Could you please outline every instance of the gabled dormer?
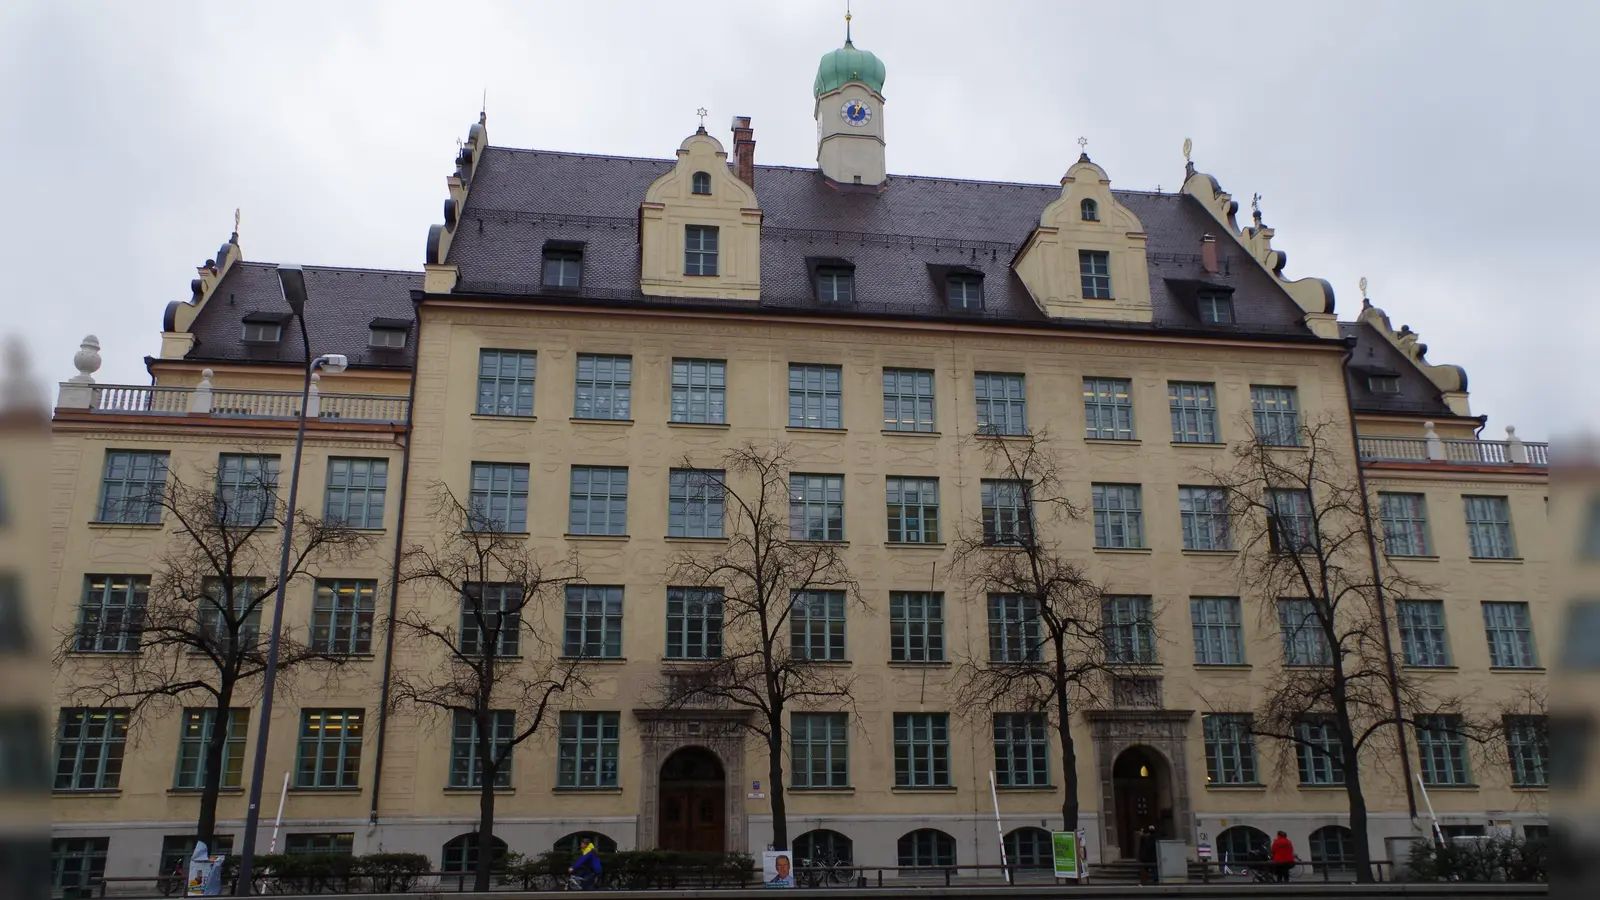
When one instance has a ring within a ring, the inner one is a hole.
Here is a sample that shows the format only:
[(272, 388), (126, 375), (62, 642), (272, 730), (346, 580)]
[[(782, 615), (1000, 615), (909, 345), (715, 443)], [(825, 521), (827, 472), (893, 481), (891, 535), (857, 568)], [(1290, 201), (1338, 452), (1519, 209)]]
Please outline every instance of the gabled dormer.
[(702, 127), (680, 144), (674, 168), (651, 183), (640, 207), (640, 290), (645, 295), (760, 300), (760, 230), (762, 215), (753, 187), (735, 176), (728, 164), (728, 155), (721, 144)]
[(1053, 317), (1138, 322), (1150, 322), (1153, 315), (1146, 259), (1147, 236), (1138, 217), (1114, 197), (1107, 174), (1084, 153), (1061, 180), (1062, 194), (1045, 208), (1036, 227), (1015, 258), (1013, 267), (1040, 310)]

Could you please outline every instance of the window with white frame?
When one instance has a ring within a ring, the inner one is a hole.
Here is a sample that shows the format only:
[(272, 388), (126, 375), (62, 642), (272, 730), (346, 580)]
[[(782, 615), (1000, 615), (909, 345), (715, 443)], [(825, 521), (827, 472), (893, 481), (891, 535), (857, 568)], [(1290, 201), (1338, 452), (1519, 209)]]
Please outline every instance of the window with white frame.
[(827, 265), (816, 268), (816, 288), (819, 301), (831, 304), (850, 304), (854, 298), (854, 272), (853, 267), (841, 265)]
[(1113, 295), (1109, 267), (1109, 253), (1105, 251), (1079, 250), (1079, 256), (1082, 293), (1084, 299), (1111, 299)]
[(582, 264), (582, 250), (575, 247), (548, 247), (543, 251), (541, 283), (543, 287), (567, 290), (577, 289), (581, 286)]
[(1198, 317), (1203, 324), (1227, 325), (1235, 323), (1233, 300), (1230, 293), (1223, 291), (1201, 291), (1198, 296)]
[(946, 276), (946, 288), (949, 305), (954, 309), (973, 310), (982, 310), (984, 305), (982, 276), (975, 273), (957, 272)]

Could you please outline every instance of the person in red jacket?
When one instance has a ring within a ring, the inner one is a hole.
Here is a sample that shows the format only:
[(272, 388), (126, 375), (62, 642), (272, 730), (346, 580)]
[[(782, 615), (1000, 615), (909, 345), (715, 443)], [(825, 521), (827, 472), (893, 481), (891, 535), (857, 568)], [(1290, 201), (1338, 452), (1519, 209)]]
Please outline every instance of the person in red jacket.
[(1287, 837), (1285, 831), (1279, 830), (1270, 847), (1270, 856), (1280, 882), (1287, 882), (1296, 859), (1292, 843)]

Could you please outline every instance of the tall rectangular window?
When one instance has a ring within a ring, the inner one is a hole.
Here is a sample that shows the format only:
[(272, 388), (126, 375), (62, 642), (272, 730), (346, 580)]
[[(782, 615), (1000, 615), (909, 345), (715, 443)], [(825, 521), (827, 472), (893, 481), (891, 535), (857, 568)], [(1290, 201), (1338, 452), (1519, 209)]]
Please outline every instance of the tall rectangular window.
[(1102, 628), (1105, 636), (1108, 661), (1115, 663), (1149, 665), (1157, 662), (1153, 619), (1152, 598), (1148, 596), (1113, 596), (1102, 601)]
[(993, 717), (993, 739), (996, 783), (1000, 787), (1049, 787), (1049, 737), (1046, 717), (1040, 713), (996, 713)]
[(791, 787), (799, 789), (849, 788), (848, 741), (849, 716), (844, 713), (791, 713), (790, 725), (791, 745)]
[(60, 712), (57, 740), (57, 766), (54, 781), (54, 791), (113, 791), (118, 789), (129, 722), (129, 710), (121, 708), (62, 708)]
[[(212, 650), (227, 653), (254, 647), (258, 641), (266, 591), (266, 580), (259, 578), (234, 578), (230, 590), (225, 596), (222, 578), (208, 577), (201, 582), (204, 599), (197, 604), (198, 631)], [(193, 648), (190, 652), (200, 652), (199, 648)]]
[(466, 585), (461, 600), (460, 628), (458, 633), (459, 649), (464, 656), (485, 655), (493, 647), (493, 655), (500, 657), (517, 657), (520, 653), (520, 641), (524, 600), (522, 586), (515, 583), (473, 582)]
[(1309, 493), (1299, 489), (1268, 489), (1265, 496), (1269, 521), (1269, 543), (1272, 550), (1279, 553), (1300, 553), (1314, 551), (1318, 544), (1317, 526)]
[(353, 832), (314, 832), (285, 834), (285, 855), (305, 855), (326, 856), (330, 855), (347, 856), (353, 855)]
[(1219, 291), (1202, 291), (1198, 296), (1198, 312), (1200, 321), (1205, 324), (1225, 325), (1235, 323), (1232, 294)]
[[(486, 760), (482, 756), (479, 744), (480, 721), (468, 710), (458, 709), (453, 712), (450, 768), (448, 779), (449, 788), (481, 788)], [(494, 788), (510, 788), (512, 784), (512, 758), (516, 729), (516, 714), (514, 710), (490, 710), (489, 714), (490, 752), (499, 761), (494, 777)]]
[(667, 636), (666, 659), (716, 659), (722, 656), (723, 592), (721, 588), (689, 587), (668, 587), (667, 592)]
[(74, 649), (79, 652), (133, 653), (139, 651), (141, 626), (147, 602), (150, 580), (148, 576), (130, 575), (92, 575), (85, 575), (83, 597), (80, 609)]
[(1545, 716), (1523, 715), (1510, 715), (1503, 719), (1512, 774), (1512, 785), (1520, 787), (1544, 787), (1548, 785), (1548, 764), (1549, 748), (1547, 720)]
[(564, 655), (570, 657), (597, 658), (622, 658), (623, 602), (624, 588), (619, 586), (583, 585), (568, 585), (566, 589)]
[(562, 289), (578, 289), (581, 285), (582, 255), (580, 249), (548, 248), (543, 251), (542, 282), (543, 287)]
[(950, 787), (948, 728), (948, 713), (894, 713), (893, 730), (896, 787)]
[(472, 462), (471, 467), (471, 480), (469, 500), (469, 529), (475, 531), (513, 533), (527, 532), (527, 506), (529, 486), (529, 466), (525, 464), (511, 464)]
[(1241, 604), (1237, 597), (1192, 597), (1190, 601), (1196, 665), (1245, 665), (1245, 656), (1243, 646)]
[(1113, 298), (1109, 265), (1109, 253), (1105, 251), (1079, 250), (1079, 257), (1083, 299), (1109, 299)]
[(532, 351), (481, 349), (479, 353), (478, 394), (476, 413), (482, 415), (532, 417), (534, 412), (536, 353)]
[(1491, 659), (1491, 666), (1507, 668), (1535, 668), (1538, 663), (1531, 623), (1529, 605), (1524, 602), (1484, 602), (1482, 606), (1485, 628)]
[(359, 776), (363, 737), (364, 710), (358, 709), (308, 709), (302, 711), (295, 784), (297, 788), (351, 789), (359, 787)]
[(825, 541), (844, 541), (844, 526), (843, 477), (838, 475), (791, 474), (789, 478), (790, 488), (790, 536), (795, 539)]
[(1125, 484), (1093, 484), (1092, 489), (1092, 509), (1096, 548), (1144, 548), (1142, 522), (1142, 502), (1140, 486)]
[(1426, 508), (1425, 495), (1420, 493), (1378, 492), (1384, 550), (1388, 556), (1429, 556), (1432, 552), (1430, 544)]
[(669, 474), (669, 510), (668, 537), (719, 538), (724, 536), (725, 502), (725, 472), (721, 470), (672, 469)]
[(1217, 443), (1219, 436), (1214, 384), (1208, 383), (1183, 382), (1169, 382), (1169, 400), (1173, 443)]
[(56, 896), (94, 896), (97, 891), (95, 884), (105, 877), (106, 861), (109, 848), (109, 837), (52, 838), (50, 846), (51, 854), (52, 888)]
[(1278, 600), (1278, 609), (1283, 648), (1284, 664), (1291, 666), (1326, 666), (1332, 664), (1332, 654), (1320, 618), (1312, 601), (1304, 598), (1288, 598)]
[(790, 621), (791, 653), (799, 659), (817, 661), (844, 661), (846, 657), (846, 595), (844, 591), (832, 590), (794, 591), (791, 600)]
[(886, 484), (888, 541), (900, 543), (938, 543), (940, 538), (938, 522), (939, 495), (937, 478), (925, 478), (887, 477)]
[(1405, 664), (1409, 666), (1428, 667), (1445, 667), (1451, 665), (1442, 601), (1429, 600), (1402, 600), (1397, 601), (1396, 614), (1398, 621)]
[(623, 421), (631, 420), (631, 380), (632, 358), (626, 355), (578, 354), (574, 418)]
[(942, 618), (943, 594), (938, 592), (906, 592), (896, 591), (890, 593), (891, 661), (900, 662), (936, 663), (945, 661), (944, 623)]
[(577, 535), (626, 535), (628, 472), (627, 467), (602, 467), (573, 465), (571, 471), (568, 532)]
[(990, 663), (1013, 664), (1037, 662), (1042, 659), (1042, 642), (1038, 603), (1035, 598), (1014, 594), (992, 593), (987, 597)]
[(974, 379), (978, 433), (992, 435), (1026, 435), (1028, 431), (1026, 409), (1025, 376), (1021, 374), (977, 372)]
[(671, 421), (679, 423), (726, 424), (726, 361), (716, 359), (695, 359), (673, 358), (672, 365)]
[(1224, 551), (1232, 549), (1227, 493), (1219, 488), (1192, 486), (1179, 487), (1180, 522), (1183, 535), (1183, 546), (1185, 550)]
[(1083, 378), (1083, 388), (1086, 428), (1086, 438), (1101, 440), (1133, 440), (1135, 436), (1133, 403), (1131, 396), (1131, 381), (1124, 379), (1094, 378)]
[[(217, 718), (217, 710), (213, 708), (184, 709), (181, 723), (180, 740), (174, 787), (180, 790), (198, 790), (204, 788), (206, 779), (205, 762), (207, 746), (212, 738)], [(237, 788), (241, 786), (250, 709), (235, 708), (227, 711), (220, 787)]]
[(349, 527), (361, 529), (381, 529), (384, 525), (385, 500), (387, 477), (387, 459), (330, 458), (328, 465), (324, 509), (325, 518), (331, 522), (341, 522)]
[(934, 370), (884, 368), (883, 376), (884, 431), (934, 432), (935, 428)]
[(1463, 496), (1471, 558), (1516, 558), (1517, 552), (1511, 528), (1508, 498), (1501, 496)]
[(280, 461), (277, 455), (220, 454), (217, 472), (217, 513), (219, 521), (228, 526), (254, 527), (271, 522), (274, 513)]
[(620, 716), (617, 712), (562, 712), (560, 722), (557, 786), (561, 788), (615, 788), (619, 786)]
[(1027, 499), (1031, 486), (1023, 481), (982, 479), (980, 485), (981, 511), (984, 543), (998, 545), (1025, 545), (1031, 541), (1032, 525)]
[(371, 654), (377, 584), (375, 580), (318, 579), (316, 583), (310, 638), (311, 650), (336, 655), (362, 655)]
[(131, 524), (160, 524), (162, 507), (170, 455), (164, 451), (141, 451), (107, 450), (96, 521), (104, 523)]
[(822, 303), (849, 304), (854, 300), (853, 284), (853, 268), (848, 266), (819, 266), (816, 271), (817, 291), (818, 298)]
[(842, 429), (842, 371), (839, 365), (789, 364), (789, 427)]
[(685, 230), (685, 253), (684, 274), (692, 276), (716, 276), (718, 272), (718, 256), (719, 230), (716, 226), (686, 225)]
[(1295, 741), (1300, 785), (1342, 785), (1345, 781), (1344, 771), (1340, 761), (1342, 757), (1335, 723), (1329, 718), (1315, 716), (1303, 718), (1296, 723)]
[(1418, 715), (1415, 729), (1422, 780), (1430, 786), (1468, 786), (1471, 782), (1465, 738), (1462, 732), (1462, 718), (1455, 715)]
[(1255, 742), (1251, 730), (1251, 714), (1225, 713), (1202, 714), (1202, 717), (1208, 785), (1253, 785), (1258, 783)]
[(1297, 399), (1297, 389), (1293, 387), (1252, 385), (1250, 388), (1253, 424), (1257, 443), (1272, 446), (1301, 446), (1302, 438)]

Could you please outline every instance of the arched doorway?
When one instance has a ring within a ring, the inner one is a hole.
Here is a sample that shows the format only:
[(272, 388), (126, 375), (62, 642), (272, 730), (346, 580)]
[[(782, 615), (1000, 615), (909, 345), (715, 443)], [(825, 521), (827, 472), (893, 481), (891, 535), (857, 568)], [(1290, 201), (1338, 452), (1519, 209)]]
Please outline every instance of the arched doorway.
[(657, 847), (664, 850), (723, 852), (726, 848), (726, 774), (716, 754), (702, 747), (686, 747), (671, 754), (662, 764), (659, 781), (660, 826)]
[(1123, 859), (1137, 858), (1140, 832), (1153, 827), (1158, 837), (1173, 837), (1172, 791), (1170, 773), (1163, 756), (1149, 747), (1133, 746), (1119, 754), (1113, 764), (1113, 787), (1118, 844)]

